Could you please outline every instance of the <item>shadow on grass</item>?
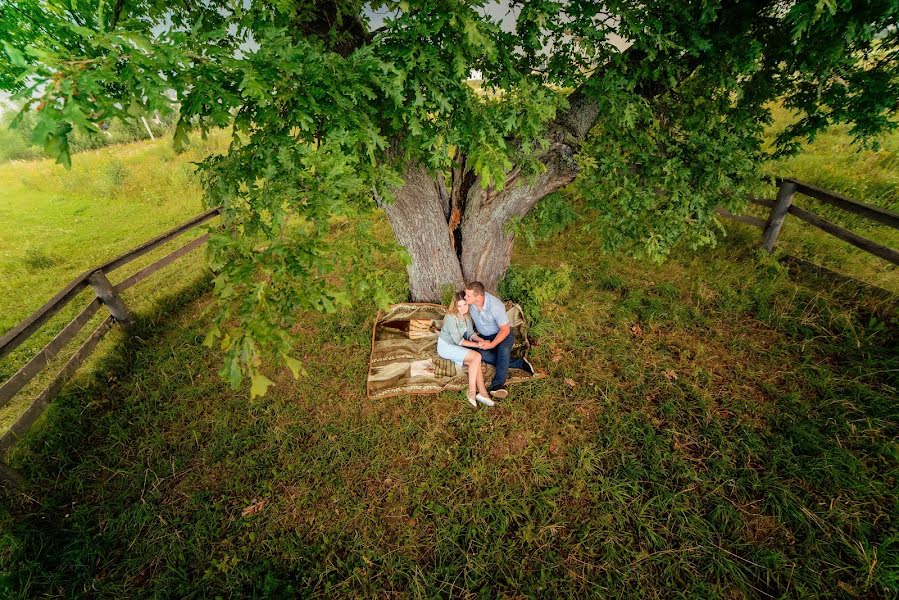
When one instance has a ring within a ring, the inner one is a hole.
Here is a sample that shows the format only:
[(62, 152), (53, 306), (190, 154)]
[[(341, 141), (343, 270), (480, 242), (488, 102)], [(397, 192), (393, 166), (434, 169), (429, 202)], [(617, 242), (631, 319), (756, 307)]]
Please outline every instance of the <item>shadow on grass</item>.
[(779, 266), (734, 258), (746, 248), (723, 247), (658, 271), (585, 252), (586, 245), (572, 239), (560, 249), (579, 283), (565, 303), (546, 311), (547, 329), (533, 358), (551, 377), (515, 388), (512, 397), (492, 410), (471, 411), (459, 396), (401, 397), (371, 403), (363, 396), (373, 306), (359, 305), (335, 316), (299, 315), (295, 352), (310, 374), (297, 382), (278, 369), (270, 397), (250, 403), (244, 390), (233, 392), (217, 377), (221, 353), (203, 348), (205, 296), (193, 305), (189, 293), (158, 312), (159, 324), (144, 321), (141, 338), (122, 342), (121, 352), (60, 397), (42, 428), (17, 450), (16, 463), (31, 481), (32, 496), (16, 499), (0, 516), (2, 585), (11, 597), (249, 596), (256, 597), (405, 595), (410, 596), (661, 597), (886, 596), (897, 591), (896, 474), (895, 326), (869, 327), (814, 293), (796, 289)]
[[(26, 598), (31, 585), (29, 567), (47, 560), (49, 565), (60, 565), (66, 561), (63, 548), (88, 541), (79, 538), (78, 514), (82, 509), (83, 493), (93, 485), (98, 487), (89, 495), (93, 500), (128, 501), (121, 488), (99, 485), (103, 473), (109, 473), (120, 444), (121, 456), (128, 454), (124, 447), (141, 443), (132, 439), (148, 432), (131, 429), (126, 433), (120, 420), (136, 407), (128, 403), (136, 398), (124, 390), (132, 386), (150, 392), (154, 386), (146, 378), (153, 376), (156, 358), (148, 359), (148, 350), (182, 326), (181, 318), (196, 310), (195, 301), (211, 289), (210, 278), (205, 274), (176, 292), (161, 299), (150, 313), (137, 313), (133, 335), (127, 336), (117, 329), (107, 337), (114, 338), (88, 372), (78, 374), (52, 402), (45, 414), (11, 451), (9, 461), (26, 479), (24, 493), (4, 489), (4, 501), (9, 510), (1, 509), (4, 552), (0, 553), (4, 571), (0, 576), (0, 589)], [(6, 561), (17, 555), (25, 561), (12, 570)], [(95, 550), (99, 553), (106, 551), (101, 543)]]

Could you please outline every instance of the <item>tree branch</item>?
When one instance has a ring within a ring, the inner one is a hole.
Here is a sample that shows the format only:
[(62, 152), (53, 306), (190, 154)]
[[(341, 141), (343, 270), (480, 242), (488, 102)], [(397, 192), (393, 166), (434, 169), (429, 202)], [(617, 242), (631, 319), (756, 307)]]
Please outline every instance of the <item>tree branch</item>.
[(586, 82), (568, 97), (569, 107), (567, 111), (557, 116), (555, 123), (569, 135), (578, 141), (583, 140), (598, 120), (599, 114), (599, 103), (594, 99), (589, 97), (585, 91)]
[[(589, 96), (587, 90), (591, 82), (600, 77), (608, 71), (610, 63), (594, 70), (586, 80), (568, 97), (569, 103), (569, 109), (556, 117), (556, 123), (561, 129), (575, 140), (583, 140), (599, 119), (599, 107), (598, 102)], [(654, 80), (647, 80), (636, 83), (635, 92), (647, 100), (652, 100), (670, 89), (668, 85)], [(635, 67), (647, 59), (646, 52), (630, 47), (623, 52), (625, 60), (625, 68)], [(701, 57), (690, 57), (685, 65), (686, 78), (702, 65)], [(557, 139), (552, 141), (565, 142)]]
[(295, 26), (299, 32), (305, 36), (313, 37), (323, 41), (328, 49), (346, 58), (356, 50), (372, 41), (372, 36), (367, 30), (364, 22), (359, 16), (342, 10), (340, 3), (335, 0), (324, 0), (315, 5), (314, 9), (298, 9), (294, 20)]
[(109, 28), (111, 32), (116, 26), (123, 10), (124, 0), (116, 0)]

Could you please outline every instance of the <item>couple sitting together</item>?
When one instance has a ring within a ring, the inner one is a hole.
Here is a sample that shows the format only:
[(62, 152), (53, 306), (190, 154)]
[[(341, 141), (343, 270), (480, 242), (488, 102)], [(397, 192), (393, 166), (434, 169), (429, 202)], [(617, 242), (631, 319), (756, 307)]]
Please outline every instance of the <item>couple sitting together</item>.
[[(469, 386), (467, 400), (475, 408), (479, 402), (487, 406), (494, 406), (491, 396), (500, 400), (509, 394), (505, 385), (509, 367), (530, 370), (524, 359), (511, 360), (511, 353), (514, 343), (514, 336), (502, 300), (487, 292), (481, 282), (473, 282), (466, 285), (464, 290), (455, 294), (448, 308), (438, 340), (437, 350), (440, 357), (453, 361), (459, 367), (467, 365)], [(490, 389), (486, 389), (481, 366), (482, 362), (496, 366)]]

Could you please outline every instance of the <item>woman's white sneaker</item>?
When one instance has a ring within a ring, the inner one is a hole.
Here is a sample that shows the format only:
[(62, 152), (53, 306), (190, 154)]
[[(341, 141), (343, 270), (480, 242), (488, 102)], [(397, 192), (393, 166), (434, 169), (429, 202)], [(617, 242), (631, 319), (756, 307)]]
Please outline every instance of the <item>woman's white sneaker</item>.
[(468, 395), (467, 398), (468, 403), (473, 407), (477, 407), (477, 403), (475, 397), (476, 396)]
[(486, 406), (491, 407), (495, 405), (495, 402), (488, 397), (486, 397), (480, 394), (477, 394), (476, 397), (477, 400)]

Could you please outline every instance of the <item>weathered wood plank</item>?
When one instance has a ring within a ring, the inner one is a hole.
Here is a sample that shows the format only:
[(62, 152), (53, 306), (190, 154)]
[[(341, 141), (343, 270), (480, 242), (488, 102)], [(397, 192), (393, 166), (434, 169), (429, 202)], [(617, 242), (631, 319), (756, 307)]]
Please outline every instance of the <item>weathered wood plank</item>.
[(886, 209), (856, 201), (836, 193), (793, 179), (778, 179), (778, 181), (790, 181), (796, 184), (798, 192), (815, 198), (821, 201), (852, 213), (860, 215), (899, 230), (899, 214)]
[(82, 311), (39, 352), (24, 366), (0, 387), (0, 407), (5, 406), (12, 398), (16, 394), (44, 368), (49, 362), (83, 327), (97, 311), (101, 305), (101, 301), (95, 297)]
[(899, 251), (886, 247), (843, 228), (799, 207), (794, 205), (789, 208), (789, 212), (799, 218), (863, 250), (888, 261), (894, 264), (899, 264)]
[(133, 319), (130, 311), (108, 279), (102, 271), (97, 271), (89, 276), (89, 281), (97, 296), (107, 307), (114, 318), (126, 329), (130, 328), (133, 323)]
[(91, 272), (85, 272), (79, 276), (50, 300), (15, 327), (0, 338), (0, 359), (4, 358), (28, 338), (47, 321), (52, 317), (88, 285), (87, 279)]
[(116, 258), (112, 259), (93, 270), (101, 270), (108, 273), (164, 244), (174, 238), (194, 227), (212, 219), (220, 213), (221, 207), (216, 207), (205, 212), (161, 235), (148, 241)]
[(209, 234), (204, 234), (188, 243), (147, 267), (135, 273), (115, 286), (115, 290), (120, 293), (150, 276), (161, 269), (205, 243), (209, 239)]
[(5, 455), (10, 448), (26, 433), (43, 412), (65, 383), (91, 353), (104, 335), (108, 332), (114, 322), (114, 318), (110, 314), (79, 348), (44, 391), (40, 393), (10, 428), (0, 439), (0, 456)]
[(773, 250), (787, 214), (797, 187), (796, 183), (788, 180), (785, 180), (780, 183), (775, 205), (771, 212), (763, 232), (761, 247), (771, 253)]
[(716, 210), (718, 214), (728, 219), (747, 224), (763, 229), (766, 223), (764, 220), (748, 215), (736, 215), (728, 211), (722, 207), (718, 207)]

